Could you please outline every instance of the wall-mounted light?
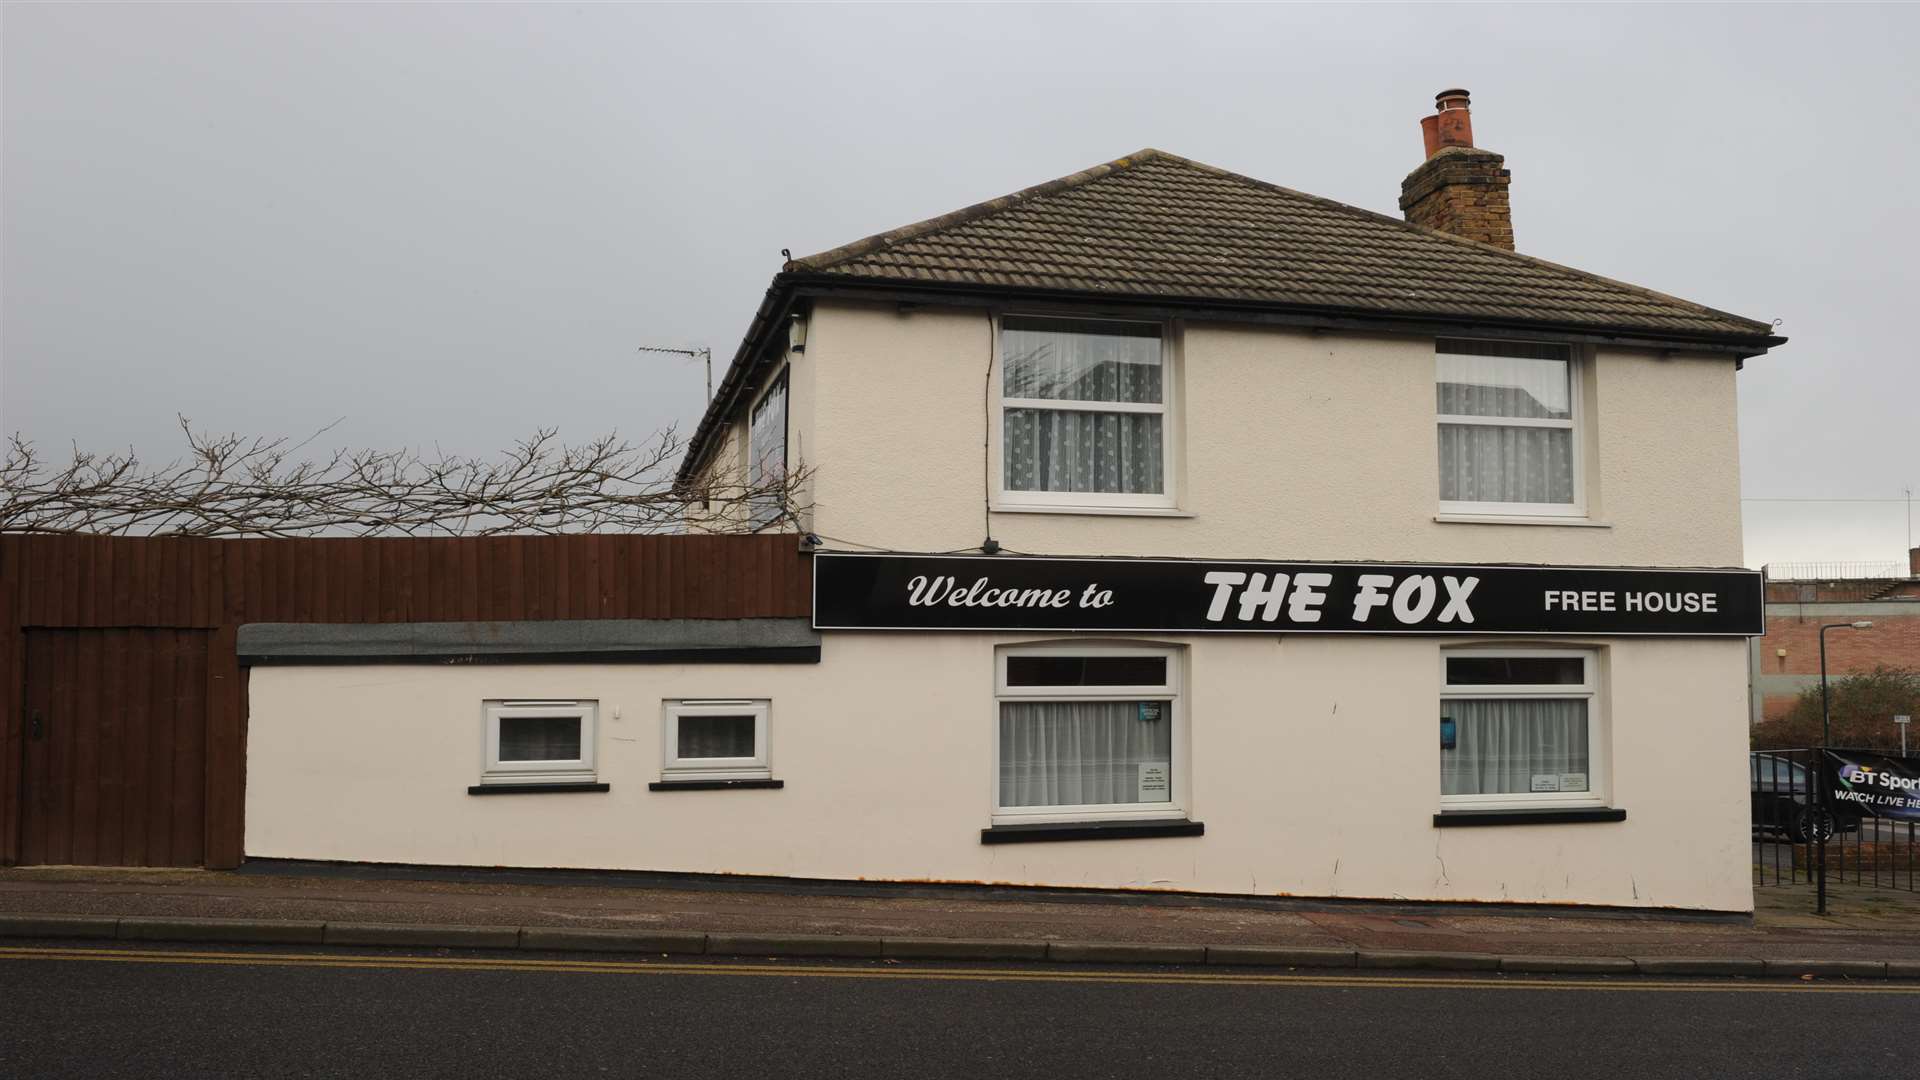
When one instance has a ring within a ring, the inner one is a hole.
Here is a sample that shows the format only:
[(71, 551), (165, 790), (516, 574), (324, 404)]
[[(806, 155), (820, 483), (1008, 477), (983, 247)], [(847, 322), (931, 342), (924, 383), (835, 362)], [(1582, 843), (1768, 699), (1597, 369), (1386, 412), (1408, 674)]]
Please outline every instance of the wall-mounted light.
[(789, 340), (791, 352), (803, 353), (806, 345), (808, 327), (808, 320), (805, 314), (796, 312), (790, 316)]

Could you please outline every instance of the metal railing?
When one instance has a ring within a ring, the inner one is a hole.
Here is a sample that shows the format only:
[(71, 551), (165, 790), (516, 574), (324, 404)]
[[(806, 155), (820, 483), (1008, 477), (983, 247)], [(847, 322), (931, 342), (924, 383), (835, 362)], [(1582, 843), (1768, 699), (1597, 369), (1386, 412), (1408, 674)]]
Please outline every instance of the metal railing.
[(1758, 887), (1811, 886), (1823, 901), (1828, 883), (1920, 892), (1920, 824), (1871, 816), (1852, 805), (1831, 799), (1820, 749), (1756, 751), (1750, 754), (1751, 805), (1754, 885)]
[(1905, 578), (1910, 576), (1908, 565), (1899, 561), (1877, 562), (1801, 562), (1764, 564), (1762, 570), (1769, 581), (1804, 581)]

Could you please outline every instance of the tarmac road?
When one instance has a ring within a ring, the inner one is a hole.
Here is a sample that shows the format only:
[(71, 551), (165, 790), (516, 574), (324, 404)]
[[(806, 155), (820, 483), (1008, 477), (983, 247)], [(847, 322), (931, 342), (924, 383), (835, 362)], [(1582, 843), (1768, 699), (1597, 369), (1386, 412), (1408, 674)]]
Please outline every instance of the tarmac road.
[(780, 1077), (1150, 1078), (1629, 1077), (1886, 1077), (1916, 1075), (1920, 984), (1384, 975), (970, 964), (594, 960), (586, 956), (219, 947), (128, 948), (14, 941), (0, 948), (0, 1076), (13, 1077)]

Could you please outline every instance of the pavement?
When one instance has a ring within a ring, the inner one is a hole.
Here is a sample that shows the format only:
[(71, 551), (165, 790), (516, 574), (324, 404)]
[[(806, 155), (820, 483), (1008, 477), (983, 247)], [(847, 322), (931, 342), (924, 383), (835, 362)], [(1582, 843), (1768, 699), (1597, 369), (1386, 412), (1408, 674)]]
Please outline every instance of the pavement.
[(1246, 898), (977, 887), (779, 881), (574, 872), (495, 871), (257, 862), (237, 871), (54, 867), (0, 868), (0, 938), (85, 936), (150, 941), (237, 941), (587, 949), (772, 956), (971, 956), (975, 958), (1256, 964), (1698, 974), (1818, 973), (1920, 977), (1920, 893), (1834, 885), (1830, 916), (1813, 916), (1811, 891), (1804, 886), (1760, 887), (1754, 917), (1651, 911)]

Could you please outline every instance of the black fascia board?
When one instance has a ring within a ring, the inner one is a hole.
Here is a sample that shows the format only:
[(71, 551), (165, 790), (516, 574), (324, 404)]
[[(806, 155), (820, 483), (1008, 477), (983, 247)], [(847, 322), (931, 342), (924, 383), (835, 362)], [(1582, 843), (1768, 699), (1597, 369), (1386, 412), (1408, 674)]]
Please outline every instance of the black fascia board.
[(783, 271), (774, 275), (739, 347), (724, 373), (720, 384), (688, 441), (687, 450), (676, 475), (675, 486), (684, 486), (705, 462), (715, 428), (723, 417), (731, 415), (742, 393), (753, 385), (753, 376), (772, 343), (771, 338), (776, 330), (783, 333), (794, 310), (797, 298), (793, 285), (795, 274)]
[(1091, 313), (1106, 305), (1115, 311), (1158, 317), (1199, 317), (1327, 330), (1369, 330), (1426, 336), (1556, 337), (1600, 344), (1678, 351), (1725, 352), (1743, 360), (1788, 342), (1787, 337), (1622, 328), (1542, 320), (1506, 319), (1488, 320), (1438, 314), (1394, 313), (1365, 309), (1218, 298), (1100, 292), (959, 283), (905, 281), (892, 278), (865, 278), (829, 273), (788, 274), (796, 294), (807, 298), (838, 296), (907, 303), (967, 303), (999, 307), (1024, 304), (1055, 304)]

